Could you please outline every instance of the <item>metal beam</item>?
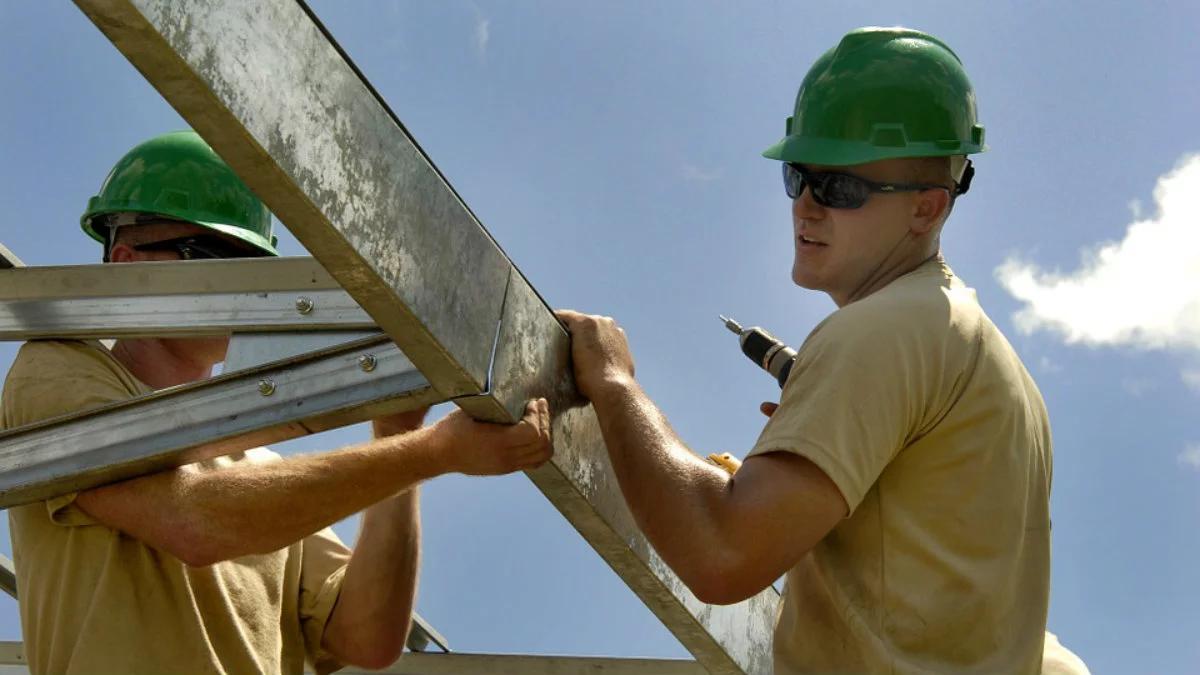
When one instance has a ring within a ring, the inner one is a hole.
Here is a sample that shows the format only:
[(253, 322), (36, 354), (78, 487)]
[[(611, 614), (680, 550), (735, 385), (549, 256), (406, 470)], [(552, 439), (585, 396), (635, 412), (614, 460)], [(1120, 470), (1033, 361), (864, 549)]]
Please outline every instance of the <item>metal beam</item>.
[[(384, 669), (368, 671), (349, 666), (338, 671), (341, 675), (365, 675), (369, 673), (380, 673), (388, 675), (579, 675), (585, 673), (589, 675), (703, 675), (706, 671), (693, 661), (673, 659), (612, 658), (573, 656), (447, 653), (405, 653), (396, 663)], [(0, 667), (22, 667), (26, 665), (23, 643), (6, 641), (0, 643)], [(29, 671), (13, 669), (14, 674)]]
[(119, 338), (151, 335), (178, 336), (225, 334), (234, 332), (348, 330), (374, 329), (374, 321), (314, 259), (305, 257), (33, 267), (0, 270), (0, 340), (22, 340), (49, 337), (88, 338)]
[(9, 269), (16, 267), (23, 267), (24, 263), (4, 245), (0, 243), (0, 270)]
[(393, 344), (382, 336), (292, 359), (158, 392), (91, 411), (61, 417), (0, 433), (0, 507), (4, 508), (139, 475), (366, 420), (384, 414), (430, 405), (444, 400)]
[(412, 625), (406, 641), (406, 647), (412, 652), (425, 652), (431, 643), (442, 652), (449, 653), (448, 641), (430, 624), (414, 610), (412, 617)]
[(250, 185), (331, 274), (405, 351), (434, 387), (479, 419), (514, 422), (527, 397), (548, 395), (555, 408), (556, 457), (529, 477), (710, 673), (770, 673), (770, 637), (778, 595), (770, 588), (745, 603), (715, 608), (699, 602), (651, 549), (624, 506), (593, 412), (577, 405), (570, 376), (568, 338), (546, 305), (502, 253), (389, 110), (305, 7), (290, 0), (176, 2), (165, 0), (75, 0), (80, 7), (179, 112)]
[(120, 338), (150, 336), (179, 337), (230, 334), (236, 332), (342, 330), (374, 329), (374, 321), (343, 291), (314, 291), (298, 295), (293, 292), (267, 293), (215, 293), (196, 295), (152, 295), (118, 298), (76, 298), (59, 300), (0, 302), (0, 340), (23, 340), (43, 338)]
[(486, 392), (491, 352), (511, 264), (392, 114), (303, 6), (291, 0), (176, 2), (169, 0), (79, 0), (75, 3), (250, 186), (309, 251), (399, 345), (435, 388), (448, 398)]
[(112, 297), (135, 297), (146, 295), (150, 288), (157, 295), (223, 293), (337, 291), (342, 289), (317, 260), (309, 257), (236, 259), (23, 267), (0, 270), (0, 302)]
[(17, 598), (17, 590), (15, 568), (12, 560), (0, 553), (0, 589), (15, 599)]

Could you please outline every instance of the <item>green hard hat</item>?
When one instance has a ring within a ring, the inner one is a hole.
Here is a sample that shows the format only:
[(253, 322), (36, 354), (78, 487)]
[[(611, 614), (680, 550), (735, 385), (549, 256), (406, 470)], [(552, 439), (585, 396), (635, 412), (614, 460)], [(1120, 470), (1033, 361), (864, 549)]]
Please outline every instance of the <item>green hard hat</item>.
[(985, 152), (984, 128), (977, 120), (975, 94), (959, 58), (941, 39), (912, 29), (867, 27), (853, 30), (815, 62), (803, 80), (797, 94), (793, 116), (788, 118), (785, 137), (762, 153), (764, 157), (788, 162), (841, 166), (891, 158), (951, 156)]
[(277, 256), (270, 211), (196, 132), (187, 130), (166, 133), (139, 144), (120, 159), (105, 179), (98, 194), (90, 198), (80, 221), (83, 229), (89, 236), (107, 245), (108, 216), (119, 213), (147, 214), (192, 223), (245, 242), (264, 255)]

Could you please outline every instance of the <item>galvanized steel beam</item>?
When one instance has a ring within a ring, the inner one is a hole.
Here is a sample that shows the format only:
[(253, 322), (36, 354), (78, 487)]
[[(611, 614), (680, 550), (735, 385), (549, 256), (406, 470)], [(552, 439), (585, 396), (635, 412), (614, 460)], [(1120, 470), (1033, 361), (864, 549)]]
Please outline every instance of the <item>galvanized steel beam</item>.
[(0, 340), (23, 340), (43, 338), (120, 338), (150, 336), (171, 337), (226, 335), (236, 332), (342, 330), (371, 329), (375, 323), (343, 290), (332, 291), (257, 293), (223, 293), (192, 295), (147, 295), (136, 297), (75, 298), (56, 300), (0, 302)]
[(0, 433), (0, 509), (246, 449), (371, 419), (380, 415), (427, 406), (444, 400), (387, 337), (375, 337), (337, 348), (162, 391), (90, 411), (52, 419)]
[(17, 592), (15, 568), (13, 562), (6, 556), (0, 554), (0, 589), (15, 599), (17, 598)]
[(0, 302), (54, 300), (69, 298), (134, 297), (147, 294), (151, 290), (156, 294), (191, 294), (341, 290), (340, 286), (317, 261), (309, 257), (234, 259), (24, 267), (0, 270)]
[(80, 7), (196, 130), (220, 153), (332, 275), (405, 351), (434, 387), (476, 417), (501, 422), (515, 422), (526, 398), (547, 395), (555, 408), (556, 457), (529, 477), (710, 673), (770, 673), (770, 639), (777, 594), (770, 588), (748, 601), (724, 608), (701, 604), (653, 551), (636, 527), (621, 498), (593, 412), (577, 402), (570, 377), (568, 337), (550, 311), (489, 236), (380, 99), (305, 8), (291, 0), (174, 2), (166, 0), (75, 0)]
[(393, 115), (302, 5), (290, 0), (173, 2), (169, 0), (77, 0), (76, 4), (266, 203), (281, 221), (397, 343), (434, 386), (448, 398), (486, 392), (491, 350), (511, 264)]
[(20, 267), (24, 266), (24, 263), (4, 245), (0, 243), (0, 270), (9, 269), (16, 267)]
[(90, 338), (119, 338), (151, 335), (180, 336), (269, 331), (363, 330), (376, 328), (374, 321), (315, 260), (306, 257), (28, 267), (0, 270), (0, 340), (22, 340), (49, 337)]

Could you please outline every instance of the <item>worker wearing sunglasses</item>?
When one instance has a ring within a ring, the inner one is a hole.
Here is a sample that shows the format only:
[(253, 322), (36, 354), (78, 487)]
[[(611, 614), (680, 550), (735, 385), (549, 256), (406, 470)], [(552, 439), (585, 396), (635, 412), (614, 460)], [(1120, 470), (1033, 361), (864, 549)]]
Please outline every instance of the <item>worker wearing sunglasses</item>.
[(1044, 661), (1060, 673), (1087, 672), (1080, 661), (1045, 630), (1049, 595), (1051, 439), (1043, 398), (1018, 356), (941, 255), (940, 239), (956, 199), (968, 191), (974, 172), (966, 156), (986, 150), (971, 85), (957, 55), (937, 37), (905, 28), (865, 28), (853, 31), (818, 59), (802, 82), (785, 137), (763, 154), (781, 162), (786, 193), (791, 202), (794, 283), (829, 295), (838, 309), (818, 323), (798, 351), (778, 404), (762, 404), (769, 421), (736, 473), (706, 463), (687, 448), (637, 382), (626, 336), (611, 318), (566, 311), (558, 313), (571, 335), (575, 382), (598, 416), (610, 459), (631, 512), (658, 553), (700, 600), (711, 603), (770, 602), (772, 581), (787, 575), (774, 634), (772, 672), (781, 675), (815, 672), (957, 673), (961, 672), (1038, 673)]

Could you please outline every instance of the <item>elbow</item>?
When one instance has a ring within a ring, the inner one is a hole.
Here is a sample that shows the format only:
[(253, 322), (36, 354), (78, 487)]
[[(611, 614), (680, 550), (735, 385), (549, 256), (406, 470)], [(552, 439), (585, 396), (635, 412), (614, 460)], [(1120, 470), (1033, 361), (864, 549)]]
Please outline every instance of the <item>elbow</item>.
[(767, 574), (747, 560), (735, 555), (714, 557), (685, 575), (679, 575), (699, 601), (712, 605), (729, 605), (739, 603), (756, 595), (771, 585), (777, 575)]
[(229, 542), (212, 532), (180, 523), (178, 527), (173, 528), (169, 534), (165, 534), (158, 543), (158, 547), (177, 558), (189, 567), (204, 567), (236, 558), (251, 552), (234, 550)]
[(187, 566), (199, 568), (208, 566), (231, 559), (236, 556), (224, 555), (212, 546), (203, 541), (189, 540), (185, 538), (166, 543), (163, 547), (166, 551), (177, 558)]
[(762, 589), (755, 589), (728, 579), (716, 577), (709, 579), (698, 580), (688, 584), (689, 588), (702, 603), (713, 605), (729, 605), (739, 603), (753, 596)]

